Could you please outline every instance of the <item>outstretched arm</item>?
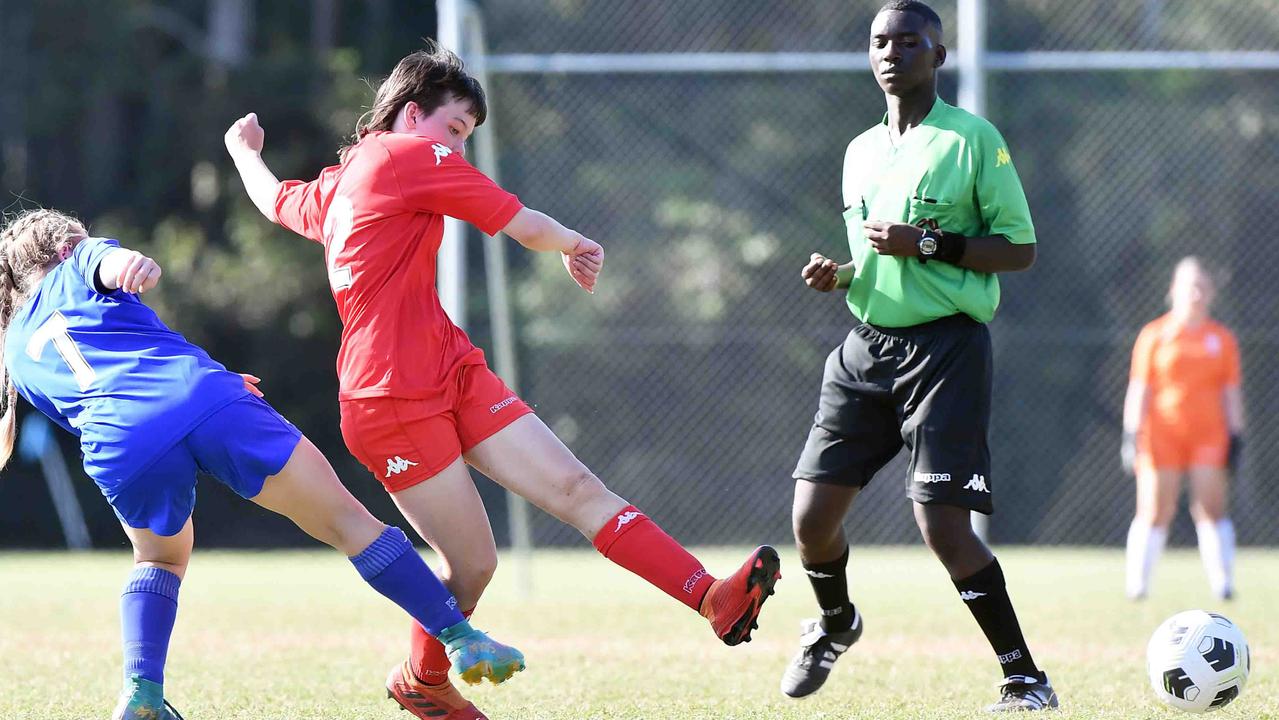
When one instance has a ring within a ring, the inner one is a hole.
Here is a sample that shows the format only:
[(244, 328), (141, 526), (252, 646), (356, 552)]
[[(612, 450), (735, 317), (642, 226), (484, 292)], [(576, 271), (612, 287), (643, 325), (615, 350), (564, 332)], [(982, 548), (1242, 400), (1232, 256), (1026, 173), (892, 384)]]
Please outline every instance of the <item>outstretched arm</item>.
[(264, 131), (259, 124), (255, 113), (250, 113), (234, 123), (225, 134), (224, 139), (227, 149), (235, 164), (247, 192), (255, 205), (269, 221), (278, 222), (275, 209), (275, 201), (279, 191), (280, 182), (260, 157), (264, 144)]
[(564, 226), (546, 214), (526, 207), (518, 211), (502, 231), (530, 250), (539, 251), (557, 251), (562, 254), (565, 267), (575, 282), (586, 291), (593, 293), (597, 278), (603, 266), (604, 252), (600, 245), (579, 233)]

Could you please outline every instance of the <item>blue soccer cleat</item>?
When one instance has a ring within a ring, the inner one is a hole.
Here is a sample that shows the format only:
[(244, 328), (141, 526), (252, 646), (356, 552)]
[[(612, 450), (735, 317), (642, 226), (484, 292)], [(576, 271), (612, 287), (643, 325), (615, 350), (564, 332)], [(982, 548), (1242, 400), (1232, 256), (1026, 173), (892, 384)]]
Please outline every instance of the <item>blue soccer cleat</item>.
[(111, 720), (183, 720), (182, 716), (163, 699), (163, 689), (161, 685), (146, 679), (134, 673), (126, 682)]
[(475, 685), (486, 679), (497, 685), (525, 668), (524, 656), (517, 649), (504, 645), (493, 640), (483, 632), (470, 626), (468, 622), (464, 621), (443, 630), (437, 638), (445, 647), (446, 653), (453, 667), (467, 684)]

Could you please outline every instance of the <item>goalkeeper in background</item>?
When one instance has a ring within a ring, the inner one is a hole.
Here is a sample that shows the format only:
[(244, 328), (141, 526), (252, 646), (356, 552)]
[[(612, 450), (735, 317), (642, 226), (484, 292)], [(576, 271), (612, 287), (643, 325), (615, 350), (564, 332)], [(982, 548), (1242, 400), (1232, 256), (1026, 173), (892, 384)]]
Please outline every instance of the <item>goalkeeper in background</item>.
[(1215, 284), (1198, 257), (1184, 257), (1176, 267), (1169, 292), (1170, 312), (1145, 325), (1134, 346), (1129, 384), (1124, 407), (1122, 458), (1125, 469), (1137, 478), (1136, 512), (1127, 537), (1126, 588), (1129, 598), (1142, 599), (1148, 594), (1151, 571), (1164, 547), (1169, 525), (1174, 515), (1182, 477), (1188, 476), (1191, 496), (1190, 511), (1195, 523), (1199, 548), (1213, 594), (1224, 601), (1233, 598), (1234, 527), (1227, 515), (1228, 474), (1237, 468), (1241, 453), (1244, 423), (1239, 352), (1233, 333), (1210, 317), (1210, 307), (1215, 295)]

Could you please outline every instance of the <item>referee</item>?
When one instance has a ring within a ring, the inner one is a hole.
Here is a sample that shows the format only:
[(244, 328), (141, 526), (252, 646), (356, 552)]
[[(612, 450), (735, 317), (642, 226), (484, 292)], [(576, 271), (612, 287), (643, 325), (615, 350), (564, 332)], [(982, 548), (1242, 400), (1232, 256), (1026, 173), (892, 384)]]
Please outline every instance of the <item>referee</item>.
[(849, 549), (841, 524), (859, 490), (905, 446), (912, 452), (906, 487), (922, 537), (948, 571), (956, 589), (991, 644), (1003, 673), (1001, 699), (987, 709), (995, 712), (1052, 709), (1059, 703), (1047, 677), (1034, 663), (1019, 626), (998, 561), (971, 528), (970, 512), (992, 513), (990, 460), (987, 442), (991, 387), (991, 343), (987, 328), (1000, 298), (996, 273), (1024, 270), (1035, 262), (1035, 238), (1027, 202), (1003, 138), (988, 121), (944, 103), (937, 95), (937, 72), (946, 60), (940, 17), (922, 1), (896, 0), (883, 6), (871, 25), (869, 61), (888, 105), (883, 121), (853, 139), (845, 154), (842, 194), (852, 262), (842, 265), (815, 252), (801, 274), (807, 286), (822, 292), (845, 288), (848, 307), (860, 322), (826, 361), (817, 414), (796, 468), (793, 526), (799, 553), (821, 609), (821, 620), (805, 621), (800, 650), (781, 680), (783, 693), (802, 698), (821, 688), (837, 658), (861, 637), (864, 623), (848, 594), (846, 571)]

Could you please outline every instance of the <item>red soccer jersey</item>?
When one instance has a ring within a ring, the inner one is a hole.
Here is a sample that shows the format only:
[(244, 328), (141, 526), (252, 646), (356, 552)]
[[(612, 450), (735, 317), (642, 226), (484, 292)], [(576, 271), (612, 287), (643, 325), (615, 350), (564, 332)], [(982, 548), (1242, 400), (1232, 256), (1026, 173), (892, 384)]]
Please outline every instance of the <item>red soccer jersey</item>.
[(461, 365), (485, 363), (483, 355), (443, 311), (436, 288), (436, 256), (442, 241), (444, 215), (469, 222), (491, 236), (504, 228), (524, 205), (440, 142), (403, 133), (372, 132), (349, 150), (342, 164), (324, 169), (315, 181), (282, 181), (274, 206), (281, 225), (324, 245), (330, 285), (344, 329), (338, 359), (341, 400), (385, 396), (413, 399), (443, 398), (445, 385)]

